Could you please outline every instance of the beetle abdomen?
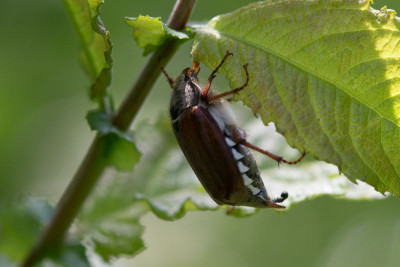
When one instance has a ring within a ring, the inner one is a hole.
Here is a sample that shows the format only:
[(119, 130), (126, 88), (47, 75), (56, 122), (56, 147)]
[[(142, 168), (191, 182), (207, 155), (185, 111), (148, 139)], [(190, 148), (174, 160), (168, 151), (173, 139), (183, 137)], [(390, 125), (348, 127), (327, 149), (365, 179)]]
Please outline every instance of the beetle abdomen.
[(194, 171), (202, 184), (213, 199), (219, 204), (237, 205), (244, 198), (245, 192), (241, 175), (238, 168), (235, 168), (236, 164), (235, 160), (229, 152), (230, 148), (226, 143), (223, 135), (217, 123), (207, 110), (202, 107), (196, 106), (183, 111), (178, 120), (172, 125), (179, 144)]
[(235, 142), (235, 138), (232, 134), (232, 132), (237, 131), (244, 131), (239, 128), (233, 125), (225, 127), (224, 133), (227, 144), (231, 147), (232, 154), (236, 160), (236, 164), (238, 167), (242, 177), (244, 185), (247, 191), (242, 201), (241, 205), (247, 206), (258, 207), (270, 207), (281, 208), (270, 199), (268, 195), (261, 177), (258, 169), (256, 161), (250, 150), (246, 147), (240, 144)]
[(219, 101), (216, 101), (208, 105), (208, 111), (218, 124), (225, 137), (225, 141), (231, 149), (232, 156), (235, 158), (237, 167), (241, 174), (246, 191), (245, 195), (241, 202), (241, 205), (256, 207), (278, 207), (269, 197), (266, 190), (258, 169), (256, 161), (249, 148), (246, 147), (240, 144), (240, 141), (246, 139), (245, 131), (236, 126), (236, 122), (233, 114), (231, 110), (224, 102), (224, 100)]
[(185, 110), (173, 124), (173, 128), (179, 144), (187, 159), (200, 181), (208, 193), (218, 204), (241, 205), (256, 207), (281, 207), (270, 200), (260, 177), (256, 163), (248, 148), (234, 142), (231, 135), (231, 129), (227, 126), (226, 131), (222, 132), (219, 125), (206, 108), (196, 106)]

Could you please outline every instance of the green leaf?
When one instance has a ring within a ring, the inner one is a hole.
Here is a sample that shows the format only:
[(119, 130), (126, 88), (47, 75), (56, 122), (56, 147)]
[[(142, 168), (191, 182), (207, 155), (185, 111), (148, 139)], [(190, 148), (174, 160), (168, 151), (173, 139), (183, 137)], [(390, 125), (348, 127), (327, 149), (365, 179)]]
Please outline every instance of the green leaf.
[(189, 39), (188, 35), (182, 32), (177, 31), (170, 28), (167, 25), (160, 21), (160, 17), (155, 18), (147, 16), (140, 16), (136, 18), (127, 17), (126, 22), (129, 26), (133, 28), (133, 36), (139, 47), (144, 48), (143, 55), (147, 55), (164, 42), (168, 38), (173, 38), (181, 40)]
[(129, 178), (135, 199), (147, 203), (155, 215), (164, 220), (175, 220), (183, 217), (186, 212), (190, 210), (217, 210), (218, 204), (214, 203), (200, 184), (186, 160), (178, 145), (170, 125), (170, 119), (162, 115), (154, 127), (145, 123), (138, 125), (138, 131), (135, 132), (140, 144), (139, 148), (143, 153), (143, 158), (136, 168), (133, 177)]
[(107, 95), (107, 89), (111, 81), (111, 69), (113, 62), (111, 55), (113, 45), (110, 38), (110, 34), (105, 28), (99, 16), (100, 11), (100, 7), (104, 2), (104, 0), (63, 0), (65, 7), (78, 35), (80, 42), (82, 51), (81, 56), (83, 64), (92, 79), (92, 85), (90, 89), (90, 95), (91, 99), (98, 102), (102, 102)]
[(120, 255), (134, 255), (145, 248), (141, 237), (143, 228), (140, 224), (140, 217), (151, 210), (161, 219), (172, 220), (180, 218), (189, 210), (201, 209), (202, 210), (217, 209), (218, 207), (208, 196), (197, 180), (177, 144), (169, 125), (169, 118), (165, 117), (154, 126), (144, 123), (139, 124), (135, 133), (135, 138), (143, 155), (140, 161), (136, 166), (133, 174), (118, 174), (115, 178), (105, 181), (98, 188), (90, 202), (86, 207), (80, 219), (79, 227), (83, 233), (87, 231), (87, 236), (95, 251), (100, 254), (105, 261), (109, 260)]
[(286, 0), (270, 1), (252, 3), (232, 13), (216, 17), (210, 21), (206, 27), (198, 29), (193, 49), (194, 60), (202, 62), (212, 69), (218, 65), (226, 50), (234, 53), (221, 68), (221, 72), (226, 76), (232, 88), (240, 87), (246, 78), (242, 65), (247, 63), (250, 77), (249, 86), (234, 98), (241, 100), (256, 114), (260, 114), (264, 123), (275, 122), (278, 131), (285, 136), (289, 144), (317, 158), (336, 165), (352, 182), (363, 181), (371, 185), (380, 193), (389, 192), (400, 197), (400, 107), (400, 73), (399, 64), (400, 40), (399, 21), (394, 11), (385, 8), (379, 11), (371, 8), (369, 0), (312, 0), (308, 1)]
[[(21, 262), (35, 243), (40, 233), (48, 223), (54, 209), (44, 200), (33, 198), (27, 198), (11, 205), (2, 208), (0, 215), (0, 235), (1, 239), (0, 246), (0, 266), (16, 266), (16, 264)], [(48, 254), (48, 258), (44, 259), (38, 266), (90, 266), (86, 257), (84, 245), (77, 243), (68, 240), (58, 251), (53, 251)]]
[(56, 251), (54, 251), (50, 254), (46, 255), (48, 257), (43, 260), (39, 266), (44, 266), (65, 267), (89, 267), (90, 265), (88, 260), (86, 256), (86, 248), (81, 244), (76, 242), (72, 243), (73, 242), (67, 242), (69, 243), (64, 243), (62, 247)]
[(91, 130), (95, 131), (99, 131), (102, 135), (106, 135), (110, 133), (115, 133), (115, 134), (120, 136), (128, 141), (132, 141), (132, 137), (130, 133), (128, 132), (123, 132), (113, 125), (111, 119), (110, 115), (106, 112), (101, 110), (92, 110), (87, 113), (86, 118), (88, 122), (91, 129)]
[(35, 242), (38, 235), (42, 228), (50, 218), (52, 211), (52, 207), (45, 201), (39, 199), (29, 198), (29, 199), (4, 207), (2, 207), (0, 215), (0, 234), (1, 238), (0, 247), (0, 252), (5, 255), (11, 260), (16, 262), (20, 262)]
[(100, 186), (80, 217), (78, 226), (80, 230), (86, 237), (89, 241), (89, 245), (93, 247), (94, 252), (101, 256), (103, 260), (107, 262), (120, 255), (135, 255), (145, 248), (143, 241), (141, 237), (143, 231), (143, 227), (139, 222), (139, 217), (147, 211), (141, 207), (131, 207), (134, 202), (134, 198), (130, 188), (123, 187), (121, 179), (116, 179), (111, 182), (110, 181), (104, 186)]
[(99, 131), (102, 136), (103, 140), (102, 141), (104, 157), (107, 160), (108, 164), (114, 166), (117, 170), (124, 171), (131, 171), (135, 163), (139, 160), (140, 154), (136, 148), (134, 143), (133, 138), (130, 132), (122, 132), (116, 127), (112, 124), (110, 115), (104, 111), (98, 110), (89, 111), (86, 117), (91, 128), (93, 130)]
[[(164, 116), (153, 126), (143, 122), (138, 125), (135, 135), (139, 148), (143, 155), (133, 174), (117, 174), (114, 178), (104, 181), (99, 186), (80, 217), (78, 228), (79, 232), (86, 233), (88, 239), (96, 252), (100, 254), (105, 261), (121, 255), (133, 255), (145, 249), (141, 237), (143, 228), (140, 224), (140, 218), (150, 210), (158, 217), (165, 220), (175, 220), (184, 216), (187, 211), (196, 210), (218, 210), (218, 206), (209, 196), (200, 184), (179, 147), (172, 132), (169, 118)], [(358, 199), (366, 199), (380, 197), (369, 185), (357, 186), (349, 181), (346, 177), (337, 174), (337, 167), (307, 158), (300, 164), (292, 166), (284, 166), (278, 167), (275, 161), (262, 157), (259, 161), (260, 170), (266, 186), (271, 197), (277, 197), (284, 190), (289, 192), (289, 198), (284, 204), (290, 206), (303, 200), (315, 197), (321, 194), (333, 194), (343, 197)], [(245, 121), (253, 121), (244, 127), (251, 136), (250, 140), (254, 143), (291, 159), (297, 157), (298, 153), (289, 148), (283, 137), (277, 135), (273, 126), (265, 127), (260, 120), (255, 121), (250, 118)], [(238, 217), (245, 217), (253, 214), (256, 210), (252, 208), (238, 207), (230, 215)], [(266, 209), (259, 212), (267, 212)]]
[(135, 163), (139, 160), (140, 154), (136, 148), (134, 142), (126, 139), (126, 138), (118, 134), (114, 133), (110, 133), (103, 137), (104, 143), (104, 156), (107, 160), (109, 165), (114, 166), (117, 170), (131, 172)]

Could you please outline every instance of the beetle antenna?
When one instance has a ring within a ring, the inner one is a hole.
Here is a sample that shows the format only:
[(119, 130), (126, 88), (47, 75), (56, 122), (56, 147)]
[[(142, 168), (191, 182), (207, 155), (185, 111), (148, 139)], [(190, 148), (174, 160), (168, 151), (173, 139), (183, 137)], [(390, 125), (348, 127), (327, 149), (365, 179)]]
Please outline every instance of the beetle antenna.
[(159, 57), (158, 56), (157, 63), (162, 72), (166, 77), (169, 83), (171, 88), (173, 89), (174, 87), (174, 81), (167, 73), (164, 68), (161, 64), (161, 58)]

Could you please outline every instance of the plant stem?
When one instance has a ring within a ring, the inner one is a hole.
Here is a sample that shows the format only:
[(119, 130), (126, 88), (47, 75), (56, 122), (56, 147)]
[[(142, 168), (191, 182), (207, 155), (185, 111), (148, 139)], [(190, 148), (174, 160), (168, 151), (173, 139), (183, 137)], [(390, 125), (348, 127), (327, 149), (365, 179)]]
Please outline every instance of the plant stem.
[[(174, 39), (168, 40), (153, 53), (150, 57), (136, 82), (118, 110), (117, 114), (114, 118), (113, 123), (121, 130), (125, 131), (129, 126), (135, 117), (142, 104), (150, 91), (151, 88), (159, 76), (161, 71), (157, 64), (159, 57), (163, 65), (170, 60), (176, 51), (181, 41)], [(170, 28), (177, 30), (182, 30), (184, 29), (197, 0), (189, 0), (183, 1), (181, 0), (176, 2), (175, 6), (167, 23)], [(177, 12), (181, 15), (174, 16)]]
[[(63, 240), (65, 234), (80, 210), (84, 202), (87, 198), (101, 176), (106, 167), (107, 163), (103, 155), (103, 138), (98, 134), (94, 139), (85, 157), (75, 175), (60, 200), (48, 225), (39, 238), (36, 244), (30, 252), (21, 266), (26, 267), (34, 265), (50, 251), (58, 248)], [(169, 61), (179, 46), (180, 42), (168, 38), (164, 44), (155, 50), (151, 55), (143, 69), (138, 79), (118, 110), (113, 120), (114, 125), (123, 131), (127, 130), (134, 119), (160, 73), (157, 63), (158, 58), (161, 57), (164, 64)], [(197, 0), (177, 0), (177, 1), (168, 21), (167, 25), (176, 30), (180, 30), (184, 29)]]

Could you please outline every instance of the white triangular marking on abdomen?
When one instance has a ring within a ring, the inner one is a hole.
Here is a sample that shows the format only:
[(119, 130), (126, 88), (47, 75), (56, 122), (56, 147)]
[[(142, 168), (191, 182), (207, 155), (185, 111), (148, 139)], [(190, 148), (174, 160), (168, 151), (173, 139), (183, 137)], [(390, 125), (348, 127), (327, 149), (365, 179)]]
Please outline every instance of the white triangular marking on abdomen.
[(253, 180), (249, 178), (246, 174), (242, 174), (243, 179), (245, 186), (247, 186), (253, 183)]
[(232, 147), (236, 145), (236, 143), (234, 141), (227, 137), (225, 137), (226, 143), (227, 141), (228, 146)]
[(258, 194), (261, 190), (251, 185), (248, 185), (247, 188), (248, 188), (252, 191), (253, 195), (254, 195)]
[(244, 165), (241, 161), (238, 161), (237, 163), (239, 170), (241, 174), (246, 173), (249, 169), (248, 167)]
[(233, 155), (236, 160), (239, 160), (243, 158), (244, 156), (244, 155), (238, 152), (234, 149), (232, 147), (231, 151), (232, 150)]

